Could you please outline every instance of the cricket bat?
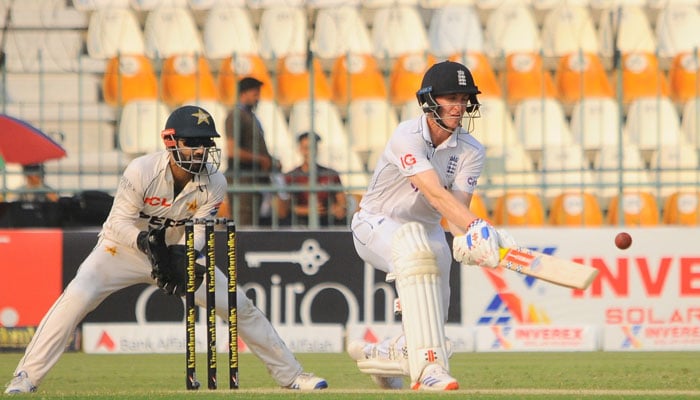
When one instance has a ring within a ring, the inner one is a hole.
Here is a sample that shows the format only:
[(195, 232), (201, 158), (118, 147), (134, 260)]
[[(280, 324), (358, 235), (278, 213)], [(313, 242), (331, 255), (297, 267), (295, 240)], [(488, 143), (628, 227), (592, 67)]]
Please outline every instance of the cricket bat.
[(507, 269), (561, 286), (576, 289), (586, 290), (598, 273), (597, 269), (586, 265), (574, 262), (548, 255), (525, 248), (515, 247), (513, 248), (502, 248), (500, 255), (501, 260), (499, 266)]

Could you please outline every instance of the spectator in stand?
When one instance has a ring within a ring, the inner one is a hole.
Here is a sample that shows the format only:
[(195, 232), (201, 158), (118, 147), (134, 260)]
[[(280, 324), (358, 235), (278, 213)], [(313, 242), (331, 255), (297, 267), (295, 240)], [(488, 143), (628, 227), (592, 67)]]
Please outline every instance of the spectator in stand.
[[(298, 191), (290, 190), (289, 194), (291, 203), (289, 208), (291, 209), (291, 223), (297, 225), (308, 225), (311, 211), (309, 201), (310, 196), (317, 195), (317, 210), (319, 217), (319, 224), (325, 226), (346, 224), (347, 202), (345, 193), (339, 189), (328, 189), (330, 190), (316, 192), (312, 191)], [(334, 170), (311, 161), (312, 146), (316, 146), (322, 140), (317, 133), (304, 132), (297, 137), (298, 149), (303, 159), (302, 164), (285, 174), (285, 182), (287, 186), (309, 186), (312, 165), (315, 165), (317, 177), (316, 181), (319, 186), (342, 186), (339, 174)]]
[[(260, 98), (260, 88), (264, 83), (252, 77), (244, 77), (238, 83), (238, 104), (227, 117), (225, 125), (227, 138), (229, 185), (234, 183), (233, 174), (237, 174), (238, 178), (237, 183), (245, 185), (254, 184), (270, 185), (271, 181), (271, 174), (281, 170), (280, 162), (271, 156), (265, 143), (263, 127), (254, 112)], [(235, 194), (229, 198), (229, 204), (238, 205), (238, 213), (233, 212), (233, 216), (239, 225), (247, 226), (260, 224), (261, 218), (270, 218), (260, 213), (264, 195), (258, 192), (248, 192)]]
[(25, 184), (15, 189), (18, 193), (17, 197), (17, 201), (26, 202), (57, 202), (59, 198), (58, 194), (49, 186), (44, 181), (44, 166), (41, 164), (29, 164), (22, 167), (25, 178)]

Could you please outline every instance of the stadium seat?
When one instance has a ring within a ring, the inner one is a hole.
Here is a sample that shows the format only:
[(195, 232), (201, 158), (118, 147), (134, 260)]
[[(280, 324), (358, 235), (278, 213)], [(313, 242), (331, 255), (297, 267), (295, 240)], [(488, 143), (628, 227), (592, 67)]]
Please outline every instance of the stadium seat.
[(549, 223), (556, 226), (599, 226), (603, 225), (603, 213), (598, 202), (596, 196), (589, 192), (569, 192), (560, 194), (553, 199), (550, 206)]
[[(656, 39), (642, 5), (629, 3), (627, 4), (621, 4), (617, 7), (606, 7), (600, 14), (598, 28), (598, 36), (600, 44), (600, 54), (605, 57), (613, 57), (615, 47), (620, 51), (623, 56), (629, 53), (654, 53), (656, 49)], [(616, 45), (613, 42), (613, 38), (617, 38)]]
[(173, 7), (184, 8), (189, 7), (188, 0), (130, 0), (130, 4), (133, 9), (137, 11), (143, 12), (147, 12), (163, 7)]
[(458, 54), (469, 52), (484, 53), (484, 41), (480, 18), (474, 5), (459, 3), (449, 4), (433, 9), (429, 24), (428, 35), (430, 52), (435, 56), (443, 58)]
[[(659, 221), (659, 208), (655, 197), (651, 192), (626, 191), (622, 196), (616, 195), (609, 201), (608, 205), (607, 222), (611, 225), (640, 226), (649, 226), (658, 225)], [(623, 211), (622, 216), (619, 215), (620, 203)]]
[(489, 13), (485, 24), (484, 33), (485, 51), (491, 58), (499, 58), (515, 53), (538, 53), (542, 48), (539, 30), (533, 14), (526, 2), (513, 2), (503, 1)]
[(346, 124), (346, 128), (350, 144), (352, 150), (356, 152), (367, 171), (372, 171), (385, 146), (388, 139), (398, 123), (398, 119), (395, 112), (390, 104), (387, 100), (379, 99), (372, 99), (370, 100), (357, 100), (353, 101), (349, 104)]
[(416, 93), (421, 86), (423, 76), (426, 70), (437, 61), (433, 56), (420, 53), (418, 54), (405, 54), (399, 57), (394, 63), (391, 71), (389, 83), (390, 93), (390, 99), (393, 105), (403, 104), (416, 101)]
[(550, 99), (557, 98), (558, 96), (552, 75), (549, 70), (545, 69), (543, 65), (542, 59), (538, 54), (534, 53), (510, 53), (506, 58), (505, 76), (506, 92), (506, 97), (509, 104), (513, 106), (526, 99), (539, 99), (543, 98)]
[(505, 102), (502, 98), (494, 97), (478, 98), (481, 104), (480, 111), (480, 117), (473, 119), (474, 127), (472, 133), (488, 150), (493, 149), (498, 149), (509, 146), (516, 145), (522, 146), (517, 138), (512, 117)]
[(84, 71), (85, 66), (80, 64), (83, 45), (82, 32), (75, 30), (8, 30), (5, 34), (5, 55), (5, 67), (7, 72), (30, 73), (77, 72)]
[(674, 192), (666, 198), (663, 208), (663, 224), (688, 225), (700, 225), (700, 192), (695, 191)]
[(687, 142), (694, 146), (695, 148), (700, 149), (700, 96), (694, 97), (688, 100), (683, 107), (682, 112), (682, 122), (681, 129), (686, 142)]
[(259, 47), (256, 33), (248, 9), (243, 6), (231, 6), (224, 3), (219, 3), (208, 11), (207, 15), (202, 31), (202, 35), (205, 55), (210, 59), (223, 59), (234, 55), (245, 54), (259, 55)]
[(697, 4), (689, 4), (669, 2), (667, 6), (659, 10), (656, 22), (655, 31), (659, 57), (673, 58), (679, 54), (691, 52), (700, 48), (700, 11)]
[(202, 56), (197, 57), (192, 55), (172, 55), (165, 60), (161, 74), (161, 98), (169, 107), (175, 107), (193, 99), (202, 100), (218, 100), (217, 88), (207, 60)]
[(561, 57), (560, 56), (555, 75), (555, 79), (560, 99), (565, 104), (571, 105), (584, 99), (593, 97), (600, 98), (613, 98), (615, 94), (612, 86), (608, 78), (602, 62), (596, 54), (592, 53), (571, 53)]
[(264, 60), (277, 60), (292, 55), (305, 55), (307, 52), (307, 42), (308, 36), (307, 32), (306, 13), (302, 7), (278, 5), (263, 9), (258, 30), (258, 41), (260, 48), (259, 53)]
[(662, 144), (652, 153), (650, 169), (656, 184), (659, 188), (658, 196), (665, 197), (677, 191), (694, 190), (700, 186), (700, 175), (697, 149), (682, 141), (675, 145)]
[(492, 216), (493, 221), (496, 226), (511, 226), (515, 225), (522, 226), (542, 226), (545, 222), (545, 210), (541, 199), (537, 194), (526, 192), (509, 192), (495, 199)]
[(87, 14), (70, 6), (68, 1), (62, 0), (23, 0), (21, 1), (3, 1), (3, 7), (9, 7), (8, 11), (11, 16), (9, 24), (13, 29), (38, 29), (45, 30), (60, 29), (81, 30), (88, 26)]
[(620, 110), (618, 105), (613, 98), (595, 97), (586, 97), (574, 103), (571, 109), (570, 129), (575, 142), (581, 145), (589, 160), (593, 160), (600, 150), (607, 147), (612, 147), (616, 148), (620, 142), (621, 130)]
[(664, 73), (659, 67), (658, 58), (652, 53), (628, 53), (623, 55), (622, 60), (622, 80), (623, 102), (627, 105), (634, 100), (642, 97), (665, 96), (670, 96), (670, 91), (668, 81)]
[[(277, 100), (280, 106), (287, 107), (298, 101), (305, 100), (310, 97), (312, 89), (309, 85), (313, 82), (313, 94), (316, 100), (331, 100), (331, 88), (327, 78), (318, 59), (313, 60), (313, 69), (311, 72), (307, 67), (307, 59), (305, 54), (302, 55), (289, 55), (279, 60), (277, 70)], [(313, 73), (313, 81), (311, 79), (312, 71)]]
[(520, 192), (524, 192), (539, 193), (541, 189), (541, 174), (535, 171), (532, 160), (520, 143), (514, 143), (507, 146), (497, 147), (491, 147), (487, 149), (485, 165), (482, 175), (479, 179), (480, 184), (483, 184), (483, 191), (488, 198), (495, 198), (500, 196), (509, 191), (516, 190)]
[(668, 97), (647, 97), (636, 99), (629, 105), (625, 127), (626, 136), (642, 150), (646, 160), (649, 161), (650, 153), (662, 145), (677, 145), (681, 143), (680, 119), (674, 104)]
[(566, 2), (558, 2), (557, 6), (550, 9), (547, 13), (543, 24), (541, 36), (543, 57), (563, 57), (575, 53), (588, 53), (597, 54), (599, 50), (599, 44), (596, 37), (595, 25), (592, 20), (588, 9), (583, 5)]
[(496, 76), (496, 74), (486, 54), (481, 52), (471, 52), (467, 51), (462, 53), (450, 55), (449, 60), (459, 62), (468, 67), (480, 91), (479, 100), (488, 97), (502, 97), (502, 93), (501, 86)]
[[(543, 99), (529, 99), (521, 101), (516, 107), (514, 115), (514, 123), (516, 131), (516, 136), (528, 151), (541, 152), (543, 148), (551, 146), (558, 147), (563, 147), (568, 146), (574, 143), (569, 127), (566, 121), (562, 105), (555, 98), (547, 98)], [(537, 157), (533, 156), (533, 160), (537, 161)]]
[(145, 50), (148, 57), (152, 59), (165, 59), (175, 55), (186, 54), (203, 55), (203, 47), (199, 31), (192, 14), (186, 7), (178, 7), (162, 6), (151, 10), (147, 14), (144, 27)]
[(408, 101), (398, 107), (399, 115), (399, 120), (402, 121), (414, 118), (424, 113), (423, 112), (416, 99), (412, 101)]
[(374, 54), (377, 59), (393, 59), (405, 54), (425, 52), (429, 50), (427, 34), (421, 17), (415, 5), (394, 4), (378, 8), (374, 13), (371, 32)]
[(313, 48), (317, 57), (328, 60), (332, 60), (345, 55), (360, 54), (373, 54), (373, 48), (369, 31), (360, 14), (357, 6), (345, 5), (326, 7), (319, 10), (316, 17), (313, 39)]
[(594, 174), (591, 171), (580, 146), (573, 144), (565, 146), (546, 146), (543, 150), (542, 158), (538, 166), (542, 176), (543, 193), (541, 194), (547, 199), (552, 199), (563, 193), (576, 192), (584, 191), (593, 186), (596, 181)]
[(145, 43), (143, 33), (139, 23), (133, 11), (127, 8), (113, 8), (99, 8), (92, 12), (89, 21), (86, 40), (87, 51), (89, 56), (96, 59), (108, 59), (119, 54), (144, 54), (145, 50)]
[(261, 89), (261, 99), (266, 100), (274, 100), (275, 96), (274, 85), (271, 77), (263, 60), (260, 56), (251, 54), (241, 55), (238, 54), (227, 57), (221, 62), (217, 79), (217, 83), (220, 101), (225, 105), (230, 106), (237, 102), (237, 84), (239, 80), (245, 77), (253, 77), (264, 83)]
[(97, 10), (109, 8), (130, 8), (130, 0), (72, 0), (72, 4), (75, 9), (79, 11), (86, 12), (91, 12)]
[(600, 186), (597, 194), (602, 198), (609, 199), (620, 193), (621, 190), (631, 190), (651, 192), (653, 189), (649, 172), (646, 168), (644, 160), (637, 146), (631, 143), (624, 143), (622, 149), (617, 146), (608, 145), (601, 148), (596, 156), (594, 164), (594, 171), (597, 181)]
[(122, 110), (118, 126), (118, 138), (119, 148), (125, 153), (132, 155), (136, 155), (148, 153), (163, 149), (163, 143), (160, 134), (164, 126), (169, 115), (169, 111), (166, 105), (160, 101), (151, 99), (152, 100), (135, 100), (125, 104)]
[(677, 54), (673, 59), (669, 71), (669, 80), (671, 97), (677, 104), (683, 104), (696, 97), (700, 97), (700, 80), (698, 77), (700, 74), (700, 50), (693, 52), (684, 52)]
[(123, 55), (113, 57), (108, 61), (103, 78), (102, 90), (105, 102), (111, 106), (119, 107), (130, 101), (140, 99), (156, 99), (158, 95), (158, 82), (151, 63), (149, 59), (143, 55)]
[(340, 56), (336, 59), (331, 72), (332, 98), (333, 102), (340, 107), (346, 106), (350, 100), (372, 98), (386, 98), (387, 92), (384, 77), (375, 58), (370, 54), (350, 54)]

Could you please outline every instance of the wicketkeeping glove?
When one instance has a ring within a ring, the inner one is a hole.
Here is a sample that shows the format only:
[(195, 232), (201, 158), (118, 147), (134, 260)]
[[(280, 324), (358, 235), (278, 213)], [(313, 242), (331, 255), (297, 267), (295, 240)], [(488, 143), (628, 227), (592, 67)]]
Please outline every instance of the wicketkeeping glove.
[(165, 237), (166, 227), (156, 229), (152, 229), (147, 232), (146, 231), (140, 232), (137, 238), (137, 245), (140, 250), (147, 255), (152, 267), (155, 267), (160, 264), (168, 262), (168, 250), (165, 241)]
[[(155, 279), (157, 284), (166, 294), (171, 295), (183, 296), (186, 291), (187, 279), (187, 260), (186, 247), (183, 245), (172, 245), (167, 247), (168, 257), (168, 262), (153, 266), (151, 276)], [(195, 264), (195, 290), (201, 285), (206, 268), (203, 265)]]

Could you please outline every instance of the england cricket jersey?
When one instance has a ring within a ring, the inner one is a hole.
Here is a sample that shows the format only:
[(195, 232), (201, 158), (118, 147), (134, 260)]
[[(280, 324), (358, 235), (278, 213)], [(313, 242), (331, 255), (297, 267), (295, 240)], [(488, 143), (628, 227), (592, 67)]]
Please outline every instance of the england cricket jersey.
[(445, 141), (435, 148), (432, 143), (425, 115), (402, 122), (393, 133), (378, 161), (367, 191), (360, 204), (361, 211), (377, 215), (386, 215), (398, 221), (414, 221), (430, 224), (440, 223), (441, 215), (406, 177), (411, 176), (430, 169), (434, 169), (444, 187), (449, 190), (473, 193), (485, 162), (485, 149), (476, 139), (461, 128), (459, 134), (454, 133)]
[[(220, 171), (209, 176), (196, 174), (176, 197), (174, 193), (174, 180), (169, 165), (170, 155), (167, 150), (142, 156), (133, 160), (126, 168), (117, 190), (112, 208), (100, 234), (104, 238), (136, 248), (136, 239), (140, 231), (146, 231), (150, 228), (166, 227), (166, 244), (183, 243), (185, 221), (191, 218), (215, 217), (224, 198), (227, 184), (224, 176)], [(204, 234), (195, 234), (195, 248), (202, 249), (204, 241)], [(197, 225), (196, 229), (203, 230), (203, 225)]]

